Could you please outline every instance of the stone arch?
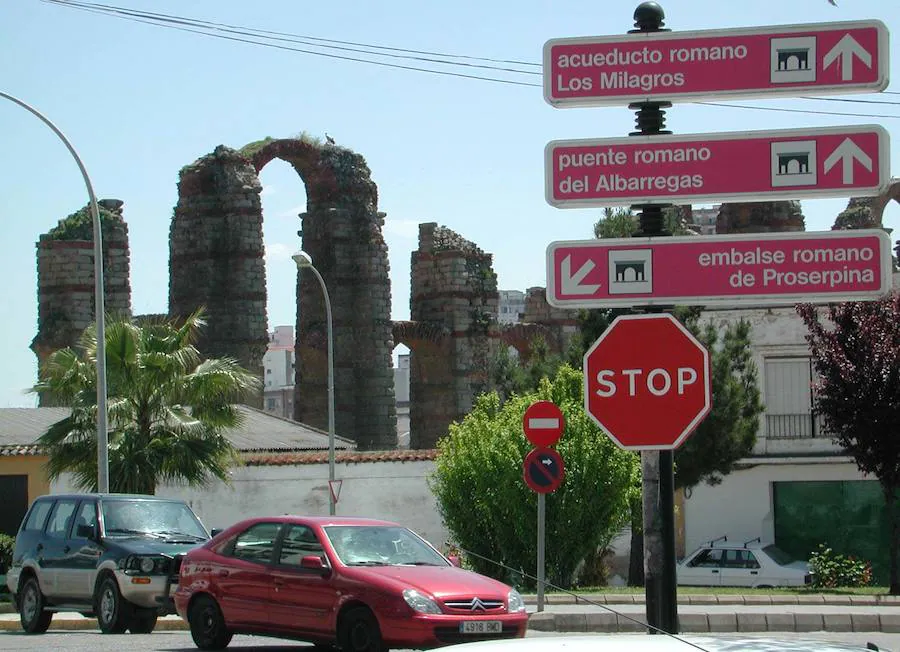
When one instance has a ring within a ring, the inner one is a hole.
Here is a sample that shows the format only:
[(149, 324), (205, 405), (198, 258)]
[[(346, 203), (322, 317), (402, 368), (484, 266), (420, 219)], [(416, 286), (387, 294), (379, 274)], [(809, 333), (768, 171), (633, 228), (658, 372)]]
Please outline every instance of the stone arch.
[(892, 200), (900, 203), (900, 178), (893, 178), (886, 191), (873, 198), (871, 209), (873, 221), (879, 225), (883, 224), (883, 213), (888, 203)]
[[(170, 229), (170, 315), (181, 315), (205, 304), (210, 324), (200, 345), (206, 355), (235, 357), (260, 376), (267, 343), (266, 292), (259, 171), (275, 157), (289, 163), (306, 186), (307, 212), (301, 215), (301, 248), (309, 254), (325, 282), (332, 306), (335, 361), (335, 432), (356, 441), (360, 449), (394, 448), (397, 439), (393, 381), (390, 360), (392, 343), (387, 246), (381, 233), (385, 215), (377, 211), (377, 190), (363, 156), (347, 149), (305, 137), (288, 139), (265, 139), (236, 150), (221, 146), (180, 171), (178, 187), (179, 197)], [(320, 286), (308, 271), (297, 274), (297, 323), (294, 419), (323, 429), (327, 428), (327, 362), (325, 309)]]
[(501, 325), (499, 333), (500, 342), (508, 346), (512, 346), (518, 352), (520, 360), (526, 361), (530, 358), (535, 337), (542, 337), (546, 343), (548, 350), (551, 354), (558, 355), (563, 352), (563, 346), (557, 331), (548, 325), (535, 323), (515, 323), (517, 324)]

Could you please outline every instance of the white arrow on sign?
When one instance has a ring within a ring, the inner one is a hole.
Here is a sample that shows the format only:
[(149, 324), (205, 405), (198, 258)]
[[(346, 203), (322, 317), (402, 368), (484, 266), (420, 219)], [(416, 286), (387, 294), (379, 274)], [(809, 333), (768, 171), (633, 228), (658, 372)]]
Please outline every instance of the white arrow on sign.
[(849, 34), (845, 34), (840, 40), (825, 56), (823, 60), (823, 68), (827, 68), (840, 58), (841, 64), (841, 79), (845, 82), (853, 79), (853, 59), (854, 55), (860, 59), (867, 67), (871, 68), (872, 64), (872, 55), (865, 49)]
[(569, 295), (588, 295), (594, 293), (600, 286), (599, 284), (587, 285), (581, 285), (581, 281), (591, 272), (595, 266), (594, 262), (590, 260), (586, 261), (573, 275), (571, 271), (571, 256), (566, 256), (561, 263), (561, 278), (562, 294)]
[(552, 460), (548, 458), (545, 458), (541, 460), (542, 464), (546, 465), (547, 466), (551, 466), (553, 465), (553, 461)]
[(853, 183), (853, 163), (854, 159), (864, 166), (867, 170), (871, 171), (873, 162), (871, 158), (850, 138), (846, 138), (832, 153), (824, 162), (824, 170), (826, 173), (840, 161), (843, 165), (842, 170), (842, 180), (844, 184), (849, 184)]

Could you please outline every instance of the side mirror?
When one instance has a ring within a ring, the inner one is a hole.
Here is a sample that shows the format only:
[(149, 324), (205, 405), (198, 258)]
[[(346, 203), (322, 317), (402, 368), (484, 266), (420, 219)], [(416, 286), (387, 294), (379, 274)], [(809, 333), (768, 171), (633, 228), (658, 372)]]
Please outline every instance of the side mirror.
[(314, 555), (309, 555), (301, 558), (300, 567), (305, 569), (316, 570), (323, 573), (328, 571), (328, 569), (320, 556)]
[(212, 528), (210, 532), (211, 532), (211, 536), (214, 537), (224, 531), (224, 528)]
[(91, 539), (95, 539), (96, 535), (95, 526), (88, 524), (79, 524), (76, 528), (76, 536), (80, 538)]
[(449, 555), (448, 559), (452, 565), (459, 568), (461, 565), (460, 557), (456, 555)]

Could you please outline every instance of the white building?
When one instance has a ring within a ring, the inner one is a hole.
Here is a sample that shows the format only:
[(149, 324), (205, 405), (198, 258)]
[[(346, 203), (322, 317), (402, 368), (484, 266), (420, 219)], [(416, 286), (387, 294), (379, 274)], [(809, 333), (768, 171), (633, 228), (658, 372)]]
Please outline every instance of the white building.
[(398, 366), (393, 369), (396, 406), (398, 441), (398, 448), (409, 449), (410, 432), (410, 353), (399, 354), (397, 360)]
[(501, 324), (511, 324), (521, 322), (521, 316), (525, 310), (525, 293), (518, 290), (499, 290), (498, 313), (498, 322)]
[[(887, 519), (882, 491), (876, 477), (861, 474), (854, 461), (835, 444), (812, 410), (815, 373), (805, 338), (807, 329), (793, 307), (766, 309), (709, 311), (703, 318), (721, 326), (741, 318), (750, 321), (752, 345), (765, 407), (752, 456), (741, 460), (737, 468), (717, 486), (701, 484), (685, 492), (682, 508), (684, 531), (684, 554), (711, 539), (724, 535), (730, 540), (745, 541), (759, 537), (803, 558), (821, 543), (831, 546), (836, 551), (872, 561), (877, 578), (885, 582), (888, 540)], [(900, 275), (894, 274), (895, 289)]]
[(287, 418), (293, 418), (293, 399), (295, 362), (294, 341), (294, 330), (292, 326), (277, 326), (274, 331), (269, 333), (269, 344), (263, 357), (264, 377), (264, 399), (263, 408), (265, 412)]
[(693, 224), (699, 227), (701, 235), (712, 235), (717, 233), (717, 219), (721, 205), (715, 205), (711, 207), (701, 208), (693, 207), (691, 212)]

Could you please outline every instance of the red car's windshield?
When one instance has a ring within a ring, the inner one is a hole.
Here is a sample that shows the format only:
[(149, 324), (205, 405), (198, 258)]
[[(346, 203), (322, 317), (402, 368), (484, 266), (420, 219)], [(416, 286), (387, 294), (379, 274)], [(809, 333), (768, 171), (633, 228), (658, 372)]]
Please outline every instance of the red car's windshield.
[(449, 562), (422, 539), (406, 528), (395, 526), (365, 526), (329, 526), (324, 528), (333, 548), (342, 562), (348, 565), (422, 565), (449, 566)]

